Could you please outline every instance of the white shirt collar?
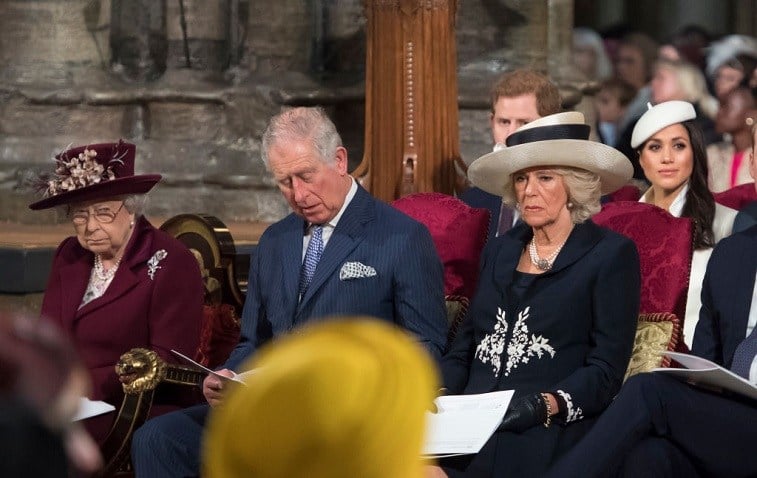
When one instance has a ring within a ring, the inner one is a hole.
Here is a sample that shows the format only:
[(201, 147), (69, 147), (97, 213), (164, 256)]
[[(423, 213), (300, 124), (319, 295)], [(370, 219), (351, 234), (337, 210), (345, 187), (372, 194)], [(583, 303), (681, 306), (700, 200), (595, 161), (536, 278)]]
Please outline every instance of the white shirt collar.
[[(670, 214), (676, 217), (681, 217), (686, 201), (686, 195), (689, 189), (688, 181), (673, 201), (668, 210)], [(638, 202), (654, 204), (654, 192), (651, 186), (642, 196)]]
[(324, 226), (329, 226), (335, 228), (349, 204), (356, 194), (358, 188), (357, 183), (353, 177), (349, 176), (351, 181), (351, 185), (347, 195), (346, 196), (343, 204), (339, 212)]

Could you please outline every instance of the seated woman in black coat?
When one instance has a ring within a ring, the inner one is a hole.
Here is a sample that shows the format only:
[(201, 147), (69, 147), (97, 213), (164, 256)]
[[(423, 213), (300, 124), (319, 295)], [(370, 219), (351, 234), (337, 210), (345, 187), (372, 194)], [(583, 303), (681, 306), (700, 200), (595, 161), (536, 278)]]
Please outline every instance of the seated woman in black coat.
[[(588, 141), (589, 129), (580, 113), (571, 112), (548, 116), (527, 124), (507, 138), (507, 147), (481, 157), (472, 164), (468, 174), (475, 185), (488, 192), (501, 195), (518, 209), (523, 223), (506, 234), (490, 241), (482, 255), (480, 280), (468, 316), (442, 364), (444, 386), (450, 394), (469, 394), (515, 389), (515, 395), (501, 427), (477, 455), (442, 460), (443, 471), (450, 477), (537, 477), (585, 433), (595, 417), (606, 408), (620, 388), (632, 350), (639, 306), (640, 274), (638, 254), (634, 244), (626, 238), (594, 224), (589, 218), (600, 209), (600, 195), (614, 192), (632, 177), (632, 166), (625, 156), (609, 146)], [(435, 475), (444, 476), (438, 468)]]

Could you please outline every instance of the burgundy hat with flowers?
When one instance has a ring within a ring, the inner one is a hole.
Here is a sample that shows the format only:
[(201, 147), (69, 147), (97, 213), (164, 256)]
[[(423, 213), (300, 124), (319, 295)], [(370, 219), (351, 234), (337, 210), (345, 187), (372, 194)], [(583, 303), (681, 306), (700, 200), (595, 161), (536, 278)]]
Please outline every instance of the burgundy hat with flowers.
[(121, 140), (117, 143), (109, 143), (81, 146), (67, 150), (55, 156), (56, 170), (40, 178), (40, 188), (45, 198), (28, 205), (31, 210), (39, 210), (61, 205), (129, 194), (142, 194), (150, 191), (161, 178), (159, 174), (134, 175), (135, 145)]

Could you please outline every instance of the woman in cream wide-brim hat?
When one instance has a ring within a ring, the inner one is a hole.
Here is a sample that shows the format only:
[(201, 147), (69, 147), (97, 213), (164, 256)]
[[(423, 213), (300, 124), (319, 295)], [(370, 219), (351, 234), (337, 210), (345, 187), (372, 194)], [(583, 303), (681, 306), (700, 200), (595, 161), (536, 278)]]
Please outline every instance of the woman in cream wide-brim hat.
[(614, 148), (588, 140), (590, 128), (580, 113), (570, 112), (546, 116), (522, 127), (507, 138), (507, 145), (472, 162), (468, 175), (474, 185), (515, 205), (522, 221), (506, 234), (491, 240), (482, 256), (479, 284), (466, 320), (442, 363), (444, 385), (451, 394), (466, 394), (515, 389), (515, 395), (501, 427), (477, 455), (442, 460), (442, 468), (451, 477), (495, 476), (500, 477), (541, 476), (553, 462), (583, 435), (594, 418), (609, 404), (621, 385), (634, 339), (639, 303), (639, 260), (635, 245), (627, 238), (594, 224), (589, 218), (600, 209), (600, 197), (626, 184), (634, 172), (629, 160)]

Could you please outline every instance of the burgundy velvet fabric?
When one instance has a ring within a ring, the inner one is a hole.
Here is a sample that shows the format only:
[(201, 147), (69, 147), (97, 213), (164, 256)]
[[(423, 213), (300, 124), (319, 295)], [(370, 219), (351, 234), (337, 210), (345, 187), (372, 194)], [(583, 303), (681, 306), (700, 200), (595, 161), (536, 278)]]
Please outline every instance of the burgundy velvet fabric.
[(691, 220), (687, 218), (677, 218), (660, 208), (650, 204), (625, 201), (620, 201), (606, 204), (601, 211), (592, 218), (594, 222), (631, 238), (635, 243), (639, 253), (642, 279), (640, 313), (655, 313), (668, 312), (684, 318), (692, 254), (692, 243)]
[(450, 296), (456, 295), (471, 298), (476, 288), (480, 255), (487, 239), (489, 220), (489, 212), (485, 209), (472, 208), (457, 198), (439, 193), (415, 193), (394, 201), (391, 205), (425, 225), (429, 230), (444, 267), (445, 295)]
[(240, 320), (236, 315), (235, 308), (231, 304), (203, 305), (203, 319), (199, 345), (195, 360), (209, 368), (216, 368), (225, 362), (240, 339)]
[(641, 196), (641, 192), (637, 186), (631, 185), (626, 185), (609, 195), (608, 194), (607, 202), (628, 201), (637, 201)]
[(715, 201), (720, 204), (734, 209), (739, 210), (751, 202), (757, 200), (757, 192), (755, 189), (755, 182), (742, 184), (721, 192), (713, 194)]

